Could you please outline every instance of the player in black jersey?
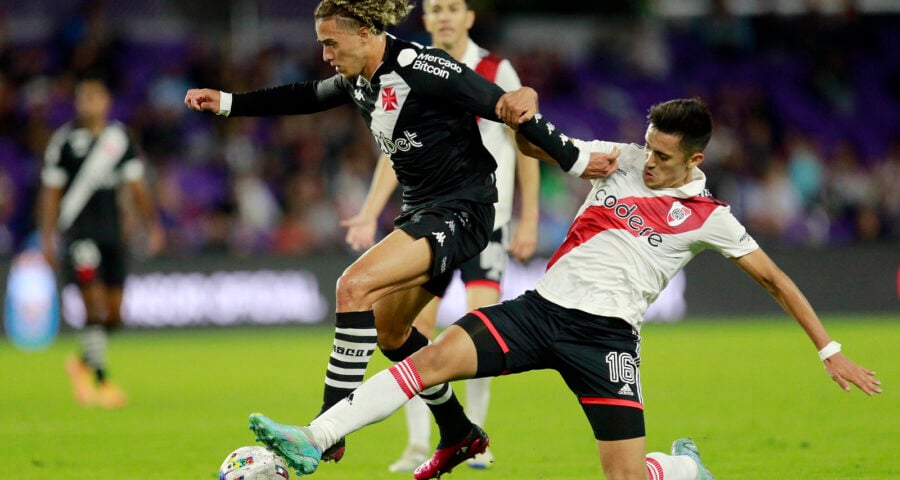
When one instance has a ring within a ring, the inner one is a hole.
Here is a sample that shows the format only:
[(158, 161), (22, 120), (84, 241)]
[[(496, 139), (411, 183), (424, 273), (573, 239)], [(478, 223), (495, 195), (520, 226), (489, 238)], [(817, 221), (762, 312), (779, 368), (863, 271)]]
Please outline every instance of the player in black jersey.
[(56, 237), (61, 236), (62, 264), (60, 268), (63, 282), (77, 284), (85, 305), (86, 323), (81, 333), (81, 359), (73, 356), (66, 360), (66, 368), (71, 380), (76, 400), (85, 405), (98, 405), (105, 408), (118, 408), (126, 403), (126, 394), (107, 378), (106, 351), (108, 330), (122, 325), (120, 312), (126, 269), (126, 248), (123, 241), (117, 194), (119, 186), (126, 185), (148, 226), (148, 252), (154, 253), (163, 247), (164, 239), (163, 231), (156, 219), (155, 209), (144, 179), (144, 166), (139, 158), (123, 124), (107, 120), (113, 100), (102, 78), (90, 77), (79, 80), (75, 92), (75, 106), (77, 118), (56, 130), (47, 146), (42, 174), (41, 203), (39, 211), (39, 225), (44, 255), (51, 265), (56, 265)]
[[(491, 237), (497, 196), (494, 174), (496, 163), (482, 143), (475, 117), (491, 120), (530, 118), (517, 126), (520, 133), (547, 152), (569, 173), (593, 179), (612, 166), (608, 154), (591, 154), (589, 144), (568, 139), (538, 114), (531, 118), (538, 103), (512, 112), (499, 108), (505, 91), (441, 50), (428, 48), (385, 34), (385, 28), (401, 22), (412, 8), (405, 0), (322, 0), (314, 11), (318, 41), (323, 47), (323, 59), (335, 68), (336, 76), (234, 95), (210, 89), (189, 89), (184, 102), (191, 109), (231, 116), (310, 114), (352, 102), (358, 107), (381, 150), (390, 157), (403, 194), (402, 214), (395, 220), (395, 230), (349, 266), (338, 281), (336, 295), (336, 334), (326, 374), (323, 411), (347, 396), (361, 383), (377, 342), (386, 357), (398, 362), (428, 344), (428, 338), (410, 326), (417, 314), (434, 296), (443, 294), (454, 269), (483, 250)], [(447, 384), (430, 388), (425, 394), (436, 400), (429, 404), (439, 426), (442, 442), (457, 442), (479, 430), (469, 420)], [(326, 460), (339, 460), (343, 453), (343, 441), (322, 457)]]

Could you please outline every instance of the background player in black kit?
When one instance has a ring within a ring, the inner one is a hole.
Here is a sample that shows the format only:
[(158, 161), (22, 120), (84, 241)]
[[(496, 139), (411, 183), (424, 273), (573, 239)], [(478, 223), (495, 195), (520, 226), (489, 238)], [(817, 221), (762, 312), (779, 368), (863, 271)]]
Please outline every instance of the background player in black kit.
[(86, 77), (78, 82), (75, 92), (76, 119), (60, 127), (53, 135), (46, 150), (42, 179), (39, 225), (44, 255), (51, 265), (56, 265), (57, 248), (57, 234), (61, 234), (62, 282), (77, 284), (85, 305), (86, 323), (81, 333), (81, 358), (73, 356), (66, 360), (66, 370), (70, 377), (75, 397), (79, 403), (110, 408), (122, 407), (127, 401), (125, 393), (108, 379), (106, 352), (108, 330), (121, 326), (121, 306), (126, 269), (126, 248), (123, 239), (117, 194), (120, 186), (126, 185), (147, 226), (147, 248), (149, 253), (157, 253), (164, 244), (164, 232), (156, 219), (155, 209), (144, 180), (144, 165), (139, 158), (123, 124), (109, 121), (108, 117), (112, 104), (111, 94), (101, 77)]
[[(410, 326), (418, 312), (447, 286), (455, 268), (484, 249), (491, 234), (494, 218), (493, 204), (497, 199), (494, 177), (495, 161), (482, 144), (475, 116), (495, 121), (517, 113), (495, 111), (504, 90), (439, 50), (431, 49), (387, 35), (384, 28), (401, 22), (412, 8), (405, 0), (321, 0), (315, 11), (316, 33), (323, 50), (323, 60), (333, 66), (337, 75), (324, 80), (298, 83), (236, 95), (209, 89), (189, 89), (184, 101), (191, 109), (235, 116), (303, 114), (318, 112), (352, 102), (358, 107), (382, 151), (390, 157), (403, 193), (403, 211), (395, 221), (395, 230), (348, 267), (338, 281), (336, 295), (336, 334), (326, 375), (323, 410), (347, 396), (361, 383), (377, 342), (387, 358), (397, 362), (426, 345), (429, 339)], [(518, 126), (519, 132), (553, 156), (566, 172), (587, 178), (601, 175), (611, 165), (607, 155), (590, 154), (588, 143), (571, 142), (538, 116)], [(439, 426), (443, 443), (483, 441), (485, 433), (470, 423), (448, 385), (439, 385), (425, 393), (434, 399), (429, 405)], [(342, 441), (323, 456), (324, 460), (339, 460), (343, 453)]]

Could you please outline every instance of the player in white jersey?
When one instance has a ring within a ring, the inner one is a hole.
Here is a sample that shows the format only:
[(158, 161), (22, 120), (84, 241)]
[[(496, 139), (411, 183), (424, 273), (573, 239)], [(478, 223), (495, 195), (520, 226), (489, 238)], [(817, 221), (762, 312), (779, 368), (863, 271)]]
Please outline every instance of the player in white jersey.
[[(500, 301), (500, 283), (508, 263), (509, 254), (520, 261), (527, 261), (533, 255), (537, 241), (539, 173), (537, 160), (520, 153), (516, 147), (513, 130), (501, 123), (479, 120), (478, 125), (483, 143), (497, 162), (496, 183), (498, 194), (492, 238), (482, 253), (458, 267), (466, 290), (468, 311)], [(509, 61), (494, 55), (477, 45), (468, 35), (475, 19), (475, 13), (465, 0), (424, 0), (424, 26), (432, 37), (432, 43), (506, 91), (514, 91), (522, 86), (519, 77)], [(341, 224), (349, 228), (345, 239), (356, 250), (365, 250), (374, 245), (378, 217), (398, 183), (387, 155), (382, 155), (373, 177), (372, 186), (360, 213)], [(430, 399), (424, 393), (406, 405), (408, 442), (400, 458), (388, 466), (391, 472), (410, 472), (430, 457), (431, 416), (424, 402)], [(490, 398), (490, 377), (466, 381), (466, 413), (475, 424), (484, 427)], [(436, 297), (416, 317), (414, 327), (430, 339), (434, 334), (439, 302)], [(512, 218), (515, 180), (517, 176), (520, 190), (520, 207), (518, 223), (510, 242), (508, 238), (508, 225)], [(493, 454), (488, 450), (466, 462), (470, 468), (487, 469), (494, 461)]]
[[(873, 371), (861, 367), (842, 354), (797, 286), (763, 251), (724, 205), (707, 195), (704, 174), (698, 168), (704, 159), (703, 151), (711, 135), (711, 120), (705, 105), (697, 99), (678, 99), (655, 105), (650, 110), (644, 147), (593, 141), (592, 151), (606, 151), (619, 158), (619, 169), (593, 182), (592, 190), (536, 289), (510, 301), (469, 313), (443, 332), (433, 344), (370, 378), (354, 392), (352, 401), (342, 400), (305, 428), (279, 424), (258, 413), (251, 415), (251, 426), (262, 440), (297, 465), (310, 465), (314, 469), (322, 450), (349, 433), (387, 417), (424, 388), (450, 380), (501, 375), (539, 369), (556, 369), (576, 396), (594, 432), (605, 477), (610, 480), (705, 480), (713, 477), (701, 461), (696, 445), (688, 438), (675, 440), (671, 455), (656, 452), (647, 454), (639, 370), (639, 332), (642, 314), (672, 276), (700, 251), (708, 248), (725, 255), (761, 285), (799, 323), (813, 343), (828, 375), (848, 392), (852, 383), (869, 396), (882, 391)], [(436, 451), (434, 457), (414, 474), (416, 479), (436, 478), (485, 445), (462, 442)], [(530, 103), (536, 111), (536, 94), (531, 98), (509, 96), (511, 104)], [(546, 155), (538, 150), (526, 152), (543, 159)]]

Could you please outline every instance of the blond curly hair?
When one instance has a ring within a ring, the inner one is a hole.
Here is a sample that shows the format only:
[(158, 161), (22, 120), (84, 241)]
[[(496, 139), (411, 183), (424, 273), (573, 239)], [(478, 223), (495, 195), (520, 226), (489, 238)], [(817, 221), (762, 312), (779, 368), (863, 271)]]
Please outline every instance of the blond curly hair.
[(349, 27), (355, 28), (362, 26), (368, 27), (376, 33), (381, 33), (389, 26), (396, 25), (402, 22), (414, 7), (408, 0), (322, 0), (316, 8), (314, 16), (316, 20), (320, 20), (336, 16), (345, 21), (350, 21)]

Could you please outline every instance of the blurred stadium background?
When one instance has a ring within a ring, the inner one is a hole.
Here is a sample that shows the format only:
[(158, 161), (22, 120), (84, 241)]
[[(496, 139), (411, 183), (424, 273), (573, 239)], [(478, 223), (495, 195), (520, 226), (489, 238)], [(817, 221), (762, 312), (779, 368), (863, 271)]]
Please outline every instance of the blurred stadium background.
[[(4, 274), (33, 240), (35, 200), (44, 148), (53, 129), (72, 117), (71, 88), (80, 72), (105, 70), (116, 94), (115, 117), (129, 124), (144, 153), (167, 232), (168, 249), (160, 258), (141, 258), (140, 234), (131, 246), (138, 259), (126, 289), (126, 323), (139, 326), (258, 322), (270, 323), (330, 321), (334, 280), (355, 255), (345, 247), (338, 219), (354, 214), (363, 200), (378, 152), (359, 115), (349, 107), (310, 116), (228, 120), (188, 111), (182, 102), (186, 89), (197, 86), (237, 91), (329, 76), (313, 31), (314, 0), (131, 1), (11, 0), (0, 4), (0, 264)], [(623, 2), (470, 1), (478, 16), (472, 35), (478, 43), (512, 60), (524, 83), (539, 90), (543, 112), (571, 136), (642, 142), (646, 110), (654, 103), (678, 96), (701, 96), (709, 105), (717, 124), (704, 166), (714, 195), (728, 203), (756, 237), (797, 281), (820, 310), (897, 312), (900, 305), (900, 1), (651, 0)], [(688, 269), (673, 299), (658, 316), (675, 320), (686, 312), (698, 314), (775, 312), (779, 309), (726, 262), (705, 253)], [(584, 184), (542, 165), (540, 258), (513, 271), (511, 292), (529, 286), (563, 235), (586, 190)], [(419, 6), (393, 34), (427, 43)], [(78, 325), (77, 296), (63, 292), (63, 311)], [(381, 219), (387, 231), (400, 204), (394, 199)]]

